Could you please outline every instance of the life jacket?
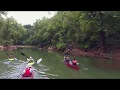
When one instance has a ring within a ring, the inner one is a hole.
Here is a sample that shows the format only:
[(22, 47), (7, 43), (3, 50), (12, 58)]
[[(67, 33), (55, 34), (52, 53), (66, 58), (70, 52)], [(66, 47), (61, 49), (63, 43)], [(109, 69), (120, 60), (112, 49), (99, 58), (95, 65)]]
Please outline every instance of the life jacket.
[(34, 63), (33, 59), (29, 59), (29, 63)]
[(25, 77), (29, 77), (33, 74), (30, 72), (30, 68), (26, 68), (25, 71), (26, 72), (22, 75)]

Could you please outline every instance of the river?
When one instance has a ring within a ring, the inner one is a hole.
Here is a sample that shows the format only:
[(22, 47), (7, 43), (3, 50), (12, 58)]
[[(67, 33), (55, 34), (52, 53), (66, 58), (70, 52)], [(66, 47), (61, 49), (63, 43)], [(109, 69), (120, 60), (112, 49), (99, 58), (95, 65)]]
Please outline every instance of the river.
[[(33, 65), (33, 68), (37, 71), (34, 71), (35, 77), (33, 78), (38, 79), (119, 79), (120, 77), (120, 63), (113, 60), (105, 59), (107, 60), (93, 58), (89, 58), (78, 56), (75, 57), (78, 61), (79, 62), (80, 70), (76, 70), (67, 66), (63, 63), (63, 55), (62, 53), (54, 52), (50, 53), (46, 51), (34, 48), (19, 48), (9, 52), (11, 53), (19, 59), (19, 60), (10, 61), (6, 58), (8, 58), (8, 56), (5, 51), (0, 51), (0, 79), (20, 79), (21, 72), (25, 69), (26, 65), (25, 61), (26, 62), (27, 61), (25, 56), (24, 56), (20, 53), (24, 53), (27, 57), (32, 56), (34, 59), (36, 61), (41, 58), (42, 58), (42, 60), (38, 65), (37, 63)], [(75, 56), (71, 56), (72, 59)]]

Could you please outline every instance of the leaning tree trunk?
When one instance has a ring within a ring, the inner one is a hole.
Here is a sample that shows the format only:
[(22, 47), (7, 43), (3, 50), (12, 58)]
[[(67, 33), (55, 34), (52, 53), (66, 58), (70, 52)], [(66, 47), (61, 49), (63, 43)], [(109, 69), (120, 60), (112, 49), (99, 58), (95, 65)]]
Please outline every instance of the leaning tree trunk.
[(99, 33), (99, 40), (100, 48), (104, 53), (106, 50), (106, 33), (102, 30), (100, 30)]
[(106, 52), (106, 31), (105, 33), (103, 26), (104, 28), (104, 22), (103, 17), (104, 19), (104, 14), (100, 12), (99, 11), (100, 19), (100, 24), (101, 30), (97, 33), (99, 34), (99, 38), (100, 50), (101, 48), (102, 52)]

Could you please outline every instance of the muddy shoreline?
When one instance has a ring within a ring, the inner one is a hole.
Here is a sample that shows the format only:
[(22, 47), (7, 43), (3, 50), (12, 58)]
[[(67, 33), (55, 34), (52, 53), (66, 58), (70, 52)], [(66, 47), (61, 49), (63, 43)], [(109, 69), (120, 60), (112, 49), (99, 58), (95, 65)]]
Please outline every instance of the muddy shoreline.
[[(98, 55), (98, 50), (97, 49), (95, 50), (90, 50), (86, 52), (85, 51), (81, 49), (75, 48), (76, 49), (72, 49), (70, 52), (72, 55), (77, 56), (83, 56), (88, 57), (99, 58), (108, 59), (112, 59), (118, 61), (120, 61), (120, 49), (116, 48), (118, 49), (112, 48), (113, 51), (108, 53), (99, 53)], [(7, 47), (3, 47), (1, 44), (0, 46), (0, 50), (8, 49), (8, 50), (20, 48), (33, 48), (46, 49), (44, 48), (40, 48), (36, 46), (32, 46), (28, 45), (30, 46), (26, 45), (14, 45)]]
[(10, 50), (11, 50), (19, 48), (35, 48), (36, 46), (24, 45), (16, 45), (8, 46), (4, 46), (0, 45), (0, 50), (7, 50), (5, 49)]
[(117, 61), (120, 61), (120, 49), (117, 49), (113, 48), (112, 50), (114, 51), (107, 53), (99, 53), (99, 55), (97, 50), (93, 50), (85, 52), (84, 50), (80, 49), (73, 49), (71, 52), (72, 55), (77, 56), (81, 56), (90, 57), (97, 58), (110, 59)]

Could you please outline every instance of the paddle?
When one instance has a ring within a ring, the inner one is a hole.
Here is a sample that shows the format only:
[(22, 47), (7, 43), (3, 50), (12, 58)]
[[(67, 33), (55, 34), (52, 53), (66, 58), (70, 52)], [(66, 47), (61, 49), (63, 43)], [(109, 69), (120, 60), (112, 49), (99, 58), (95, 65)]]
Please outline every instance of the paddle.
[[(38, 62), (33, 61), (38, 64), (42, 61), (42, 58), (41, 58), (36, 61)], [(21, 53), (21, 55), (26, 56), (28, 59), (28, 56), (27, 56), (23, 53)]]
[(58, 75), (52, 74), (44, 72), (39, 71), (35, 69), (33, 70), (36, 71), (42, 74), (44, 74), (54, 76), (60, 76)]
[(21, 74), (17, 76), (17, 80), (19, 77), (20, 75), (21, 77), (22, 73), (19, 73)]
[(58, 75), (52, 74), (44, 72), (40, 72), (38, 73), (45, 74), (53, 76), (60, 76)]
[(23, 53), (21, 53), (21, 55), (26, 56), (28, 58), (30, 57), (27, 56)]
[[(23, 53), (20, 54), (28, 58), (30, 57), (27, 56)], [(24, 63), (26, 63), (30, 62), (28, 61), (26, 62)]]
[(37, 59), (37, 64), (39, 64), (42, 60), (42, 59), (41, 57), (38, 61)]
[[(72, 62), (75, 58), (73, 56), (74, 59), (69, 61), (69, 62), (72, 66)], [(77, 61), (76, 65), (78, 66), (79, 64)], [(65, 60), (66, 56), (64, 56), (64, 58)], [(64, 61), (64, 60), (63, 60), (63, 61)]]
[[(41, 58), (37, 60), (37, 64), (39, 64), (42, 60), (42, 58)], [(17, 80), (21, 74), (22, 76), (22, 73), (16, 77), (18, 77)], [(25, 62), (26, 63), (29, 61)]]

